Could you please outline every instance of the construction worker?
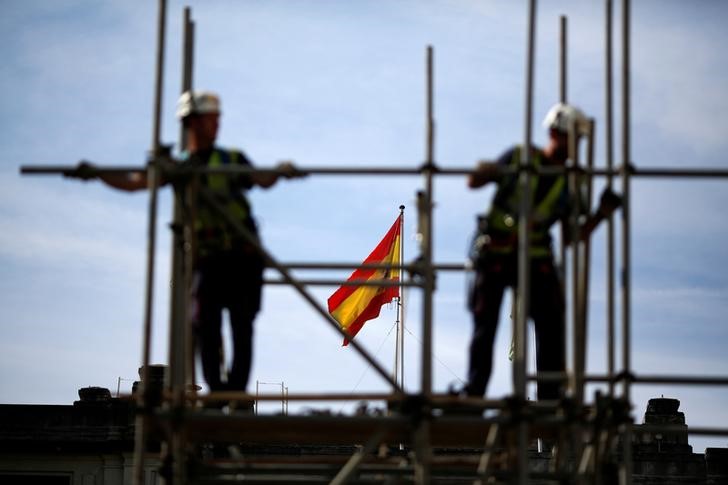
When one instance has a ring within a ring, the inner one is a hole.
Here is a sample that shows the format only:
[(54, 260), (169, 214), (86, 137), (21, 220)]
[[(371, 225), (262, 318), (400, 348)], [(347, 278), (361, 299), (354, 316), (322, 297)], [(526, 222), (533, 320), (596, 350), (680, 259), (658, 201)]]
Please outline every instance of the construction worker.
[[(517, 174), (499, 174), (500, 167), (520, 166), (523, 147), (517, 146), (508, 150), (495, 161), (481, 161), (467, 179), (471, 190), (495, 181), (498, 186), (488, 213), (480, 217), (471, 255), (475, 270), (475, 276), (468, 299), (469, 309), (473, 314), (474, 330), (469, 349), (468, 381), (461, 393), (471, 396), (484, 396), (491, 373), (493, 348), (504, 290), (508, 287), (517, 289), (519, 204), (522, 196)], [(567, 180), (563, 174), (543, 175), (531, 174), (530, 274), (530, 296), (529, 315), (535, 323), (537, 371), (542, 372), (559, 372), (565, 370), (565, 305), (561, 282), (555, 268), (551, 246), (550, 228), (558, 220), (567, 220), (571, 206)], [(564, 166), (569, 154), (569, 134), (578, 137), (586, 133), (588, 120), (578, 108), (565, 104), (557, 104), (548, 112), (543, 125), (548, 129), (549, 141), (545, 148), (532, 147), (530, 160), (533, 167)], [(610, 191), (602, 193), (599, 210), (587, 219), (581, 228), (580, 237), (586, 237), (603, 218), (611, 214), (620, 204), (620, 198)], [(563, 391), (561, 382), (538, 382), (538, 399), (559, 399)]]
[[(264, 260), (253, 244), (232, 227), (230, 216), (246, 229), (255, 243), (258, 237), (255, 222), (244, 191), (255, 186), (269, 188), (282, 176), (289, 178), (301, 175), (290, 162), (280, 163), (274, 171), (234, 175), (224, 174), (196, 174), (187, 168), (233, 166), (252, 167), (252, 163), (241, 151), (224, 149), (215, 145), (219, 127), (220, 101), (216, 94), (208, 91), (187, 91), (179, 99), (176, 113), (187, 133), (187, 144), (182, 163), (174, 169), (164, 171), (162, 184), (180, 180), (184, 187), (184, 209), (187, 222), (187, 244), (192, 247), (191, 305), (188, 312), (195, 330), (203, 374), (211, 391), (245, 391), (248, 381), (252, 358), (253, 321), (260, 307)], [(122, 190), (133, 191), (147, 188), (146, 172), (129, 173), (105, 173), (97, 176), (106, 184)], [(223, 364), (222, 311), (228, 309), (232, 333), (232, 363), (228, 371)], [(83, 162), (72, 175), (86, 179), (92, 177), (95, 167)], [(216, 207), (201, 192), (205, 192), (220, 204)], [(227, 216), (218, 210), (222, 207)]]

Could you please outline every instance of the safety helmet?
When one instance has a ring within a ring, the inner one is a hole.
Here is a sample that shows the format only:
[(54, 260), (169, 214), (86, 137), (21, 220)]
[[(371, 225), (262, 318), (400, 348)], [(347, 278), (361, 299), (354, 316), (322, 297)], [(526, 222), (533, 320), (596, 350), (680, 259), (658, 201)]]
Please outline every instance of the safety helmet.
[(176, 115), (180, 120), (190, 115), (197, 114), (206, 114), (211, 113), (216, 114), (220, 114), (220, 102), (219, 97), (215, 93), (208, 91), (185, 91), (180, 97), (178, 101)]
[(577, 135), (582, 135), (587, 133), (588, 127), (588, 119), (580, 109), (565, 103), (558, 103), (551, 108), (543, 120), (543, 124), (544, 128), (556, 130), (563, 133), (569, 133), (573, 126)]

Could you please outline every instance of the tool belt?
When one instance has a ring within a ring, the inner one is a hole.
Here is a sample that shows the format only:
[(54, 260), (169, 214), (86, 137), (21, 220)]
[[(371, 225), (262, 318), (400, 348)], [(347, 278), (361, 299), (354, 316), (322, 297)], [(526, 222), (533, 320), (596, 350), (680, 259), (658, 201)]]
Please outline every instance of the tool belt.
[[(514, 253), (518, 248), (519, 238), (519, 234), (517, 230), (512, 230), (507, 232), (494, 230), (488, 226), (487, 216), (483, 215), (478, 215), (477, 220), (477, 227), (471, 242), (469, 256), (471, 261), (476, 264), (482, 261), (489, 255), (506, 255)], [(548, 234), (535, 234), (532, 232), (530, 238), (530, 247), (532, 251), (542, 252), (547, 251), (550, 253), (550, 248), (551, 242)]]

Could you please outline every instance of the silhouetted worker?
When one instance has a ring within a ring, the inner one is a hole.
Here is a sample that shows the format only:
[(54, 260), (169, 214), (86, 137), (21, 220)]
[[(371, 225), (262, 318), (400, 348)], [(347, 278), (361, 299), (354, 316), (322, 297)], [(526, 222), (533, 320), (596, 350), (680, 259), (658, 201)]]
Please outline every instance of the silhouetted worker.
[[(491, 375), (493, 347), (505, 287), (517, 288), (519, 207), (522, 194), (517, 174), (498, 175), (499, 167), (519, 167), (523, 147), (517, 146), (508, 150), (494, 162), (482, 160), (468, 179), (469, 188), (479, 188), (493, 181), (499, 183), (489, 212), (480, 218), (472, 255), (476, 273), (468, 300), (469, 308), (473, 315), (474, 329), (469, 350), (468, 381), (462, 392), (471, 396), (483, 396)], [(568, 219), (571, 203), (566, 176), (562, 175), (535, 175), (531, 176), (530, 273), (530, 299), (529, 314), (535, 324), (537, 368), (539, 372), (560, 372), (565, 370), (565, 307), (563, 291), (554, 263), (551, 245), (550, 227), (557, 221)], [(549, 142), (545, 148), (532, 147), (531, 163), (534, 168), (545, 166), (563, 166), (568, 158), (569, 132), (578, 137), (586, 132), (588, 121), (581, 111), (571, 105), (557, 104), (548, 112), (543, 125), (549, 130)], [(580, 230), (580, 237), (584, 237), (620, 205), (620, 198), (610, 191), (605, 191), (601, 197), (599, 210), (584, 223)], [(562, 384), (558, 382), (539, 382), (538, 387), (538, 399), (558, 399), (562, 394)]]
[[(244, 192), (254, 186), (267, 188), (275, 184), (281, 174), (288, 178), (302, 175), (289, 163), (281, 163), (276, 168), (277, 172), (263, 172), (231, 175), (213, 173), (182, 177), (187, 182), (185, 201), (186, 216), (192, 220), (188, 236), (193, 250), (193, 274), (190, 291), (192, 303), (188, 312), (197, 336), (197, 341), (204, 377), (211, 391), (245, 391), (248, 381), (252, 358), (253, 321), (260, 308), (264, 259), (248, 240), (239, 234), (227, 219), (200, 194), (199, 190), (206, 190), (228, 214), (246, 228), (257, 242), (257, 228)], [(184, 175), (184, 168), (233, 166), (253, 167), (251, 161), (240, 151), (224, 149), (215, 145), (219, 125), (220, 101), (216, 94), (206, 91), (184, 92), (178, 101), (177, 113), (187, 132), (187, 146), (178, 169)], [(119, 189), (133, 191), (147, 188), (147, 173), (99, 174), (106, 184)], [(228, 309), (232, 332), (232, 363), (228, 372), (223, 366), (222, 309)], [(92, 165), (82, 163), (73, 175), (89, 179)], [(168, 174), (161, 184), (166, 184), (172, 176)]]

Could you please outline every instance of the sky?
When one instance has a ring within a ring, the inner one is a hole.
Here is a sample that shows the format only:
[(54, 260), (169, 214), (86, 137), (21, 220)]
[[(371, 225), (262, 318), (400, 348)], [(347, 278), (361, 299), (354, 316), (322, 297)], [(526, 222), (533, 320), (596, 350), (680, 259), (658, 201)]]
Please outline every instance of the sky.
[[(73, 165), (83, 158), (102, 165), (144, 165), (151, 146), (157, 13), (156, 2), (1, 0), (0, 5), (0, 86), (5, 94), (0, 109), (0, 403), (71, 404), (81, 387), (99, 386), (128, 393), (141, 361), (149, 194), (116, 192), (99, 183), (53, 176), (20, 176), (21, 165)], [(240, 148), (261, 168), (291, 159), (300, 167), (419, 167), (426, 158), (426, 46), (434, 48), (435, 162), (443, 168), (471, 168), (479, 159), (492, 159), (524, 138), (527, 3), (501, 0), (223, 1), (169, 1), (164, 68), (162, 142), (176, 143), (180, 134), (173, 107), (180, 91), (182, 11), (189, 4), (196, 27), (194, 86), (219, 91), (223, 104), (219, 145)], [(726, 180), (638, 179), (631, 182), (631, 360), (634, 373), (727, 376), (728, 304)], [(644, 0), (633, 4), (631, 34), (631, 160), (637, 167), (728, 168), (728, 111), (728, 31), (723, 27), (728, 5), (720, 1)], [(399, 205), (405, 205), (405, 260), (418, 257), (415, 196), (425, 185), (421, 176), (311, 176), (249, 193), (266, 247), (280, 262), (356, 262), (364, 260), (396, 218)], [(283, 384), (291, 392), (387, 392), (387, 384), (289, 287), (268, 285), (255, 327), (255, 354), (249, 390), (273, 393)], [(605, 123), (604, 8), (602, 2), (540, 1), (537, 13), (532, 131), (536, 145), (546, 142), (540, 119), (558, 98), (558, 27), (560, 15), (568, 16), (568, 99), (597, 120), (596, 165), (606, 164)], [(433, 304), (433, 388), (438, 393), (465, 379), (471, 322), (465, 306), (466, 273), (439, 273)], [(493, 188), (469, 191), (462, 176), (437, 177), (434, 184), (434, 258), (437, 263), (463, 263), (477, 214), (488, 209)], [(689, 426), (724, 426), (728, 421), (728, 389), (713, 387), (637, 385), (632, 388), (633, 416), (640, 423), (648, 399), (661, 396), (678, 398)], [(159, 200), (153, 314), (152, 363), (167, 361), (171, 190), (162, 189)], [(589, 319), (588, 371), (606, 373), (606, 230), (594, 233)], [(417, 393), (421, 381), (422, 291), (413, 288), (405, 292), (406, 390)], [(393, 366), (395, 306), (390, 305), (356, 337), (386, 369)], [(510, 324), (504, 312), (499, 330), (488, 398), (511, 393)], [(620, 5), (615, 6), (615, 164), (622, 163)], [(728, 437), (690, 437), (695, 450), (728, 445)], [(348, 271), (296, 271), (301, 278), (347, 278)], [(308, 289), (322, 306), (335, 287), (313, 286)], [(357, 401), (325, 404), (335, 412), (349, 412)], [(621, 271), (618, 224), (616, 269)]]

